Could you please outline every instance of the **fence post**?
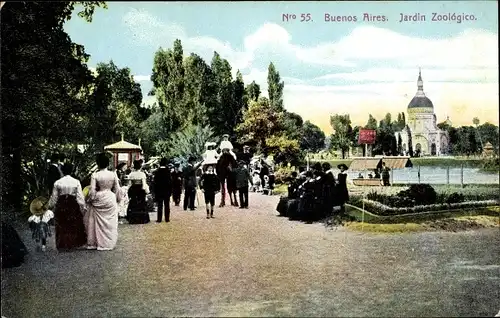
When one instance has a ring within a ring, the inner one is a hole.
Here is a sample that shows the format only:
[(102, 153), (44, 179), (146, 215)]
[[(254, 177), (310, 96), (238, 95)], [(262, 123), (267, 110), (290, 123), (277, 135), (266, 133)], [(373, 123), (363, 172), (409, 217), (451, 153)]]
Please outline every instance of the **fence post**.
[(421, 182), (420, 166), (421, 165), (418, 165), (418, 184), (422, 183)]
[(464, 185), (464, 166), (462, 162), (461, 164), (461, 186), (463, 189)]
[(446, 173), (447, 179), (447, 185), (449, 185), (450, 181), (450, 168), (448, 164), (447, 169), (447, 175)]

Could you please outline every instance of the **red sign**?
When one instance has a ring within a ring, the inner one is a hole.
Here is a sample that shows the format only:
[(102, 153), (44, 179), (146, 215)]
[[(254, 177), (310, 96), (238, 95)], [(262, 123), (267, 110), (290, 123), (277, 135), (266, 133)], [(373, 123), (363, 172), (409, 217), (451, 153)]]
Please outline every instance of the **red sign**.
[(359, 132), (358, 144), (374, 144), (376, 139), (376, 132), (375, 130), (367, 129), (361, 129)]

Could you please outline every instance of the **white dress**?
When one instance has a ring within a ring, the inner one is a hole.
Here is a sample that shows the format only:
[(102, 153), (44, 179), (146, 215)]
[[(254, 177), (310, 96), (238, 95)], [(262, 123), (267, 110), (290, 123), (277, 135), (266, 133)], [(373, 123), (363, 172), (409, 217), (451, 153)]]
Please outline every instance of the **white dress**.
[(218, 159), (219, 155), (216, 150), (206, 150), (204, 154), (203, 155), (203, 164), (206, 165), (210, 165), (217, 164)]

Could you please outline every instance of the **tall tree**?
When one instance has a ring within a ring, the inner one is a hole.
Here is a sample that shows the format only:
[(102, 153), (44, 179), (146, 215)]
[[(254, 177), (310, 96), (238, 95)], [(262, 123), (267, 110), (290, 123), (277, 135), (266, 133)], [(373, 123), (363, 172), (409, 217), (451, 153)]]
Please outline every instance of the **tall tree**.
[(263, 152), (266, 150), (266, 140), (272, 136), (277, 132), (281, 130), (280, 123), (281, 118), (278, 113), (277, 113), (272, 110), (268, 98), (262, 97), (257, 101), (251, 101), (248, 108), (243, 115), (243, 122), (237, 126), (236, 131), (238, 132), (241, 142), (245, 142), (253, 145), (258, 151)]
[(151, 93), (156, 96), (159, 105), (168, 119), (167, 126), (170, 131), (175, 131), (188, 124), (187, 119), (189, 119), (189, 110), (185, 106), (185, 86), (184, 77), (185, 73), (183, 61), (183, 50), (181, 41), (178, 38), (174, 43), (173, 49), (160, 49), (155, 53), (153, 65), (153, 70), (151, 78), (154, 88)]
[(499, 145), (499, 127), (492, 124), (488, 122), (487, 122), (477, 127), (479, 132), (482, 137), (483, 142), (487, 142), (491, 143), (497, 153), (498, 153)]
[(257, 101), (261, 94), (260, 87), (255, 81), (251, 81), (253, 82), (251, 83), (245, 87), (245, 91), (249, 101)]
[[(104, 107), (108, 110), (107, 115), (111, 116), (106, 119), (112, 122), (112, 126), (108, 127), (93, 127), (102, 131), (112, 130), (110, 135), (108, 131), (109, 138), (123, 133), (128, 138), (137, 138), (139, 123), (139, 109), (141, 108), (142, 96), (142, 92), (139, 84), (134, 81), (129, 68), (118, 68), (112, 60), (108, 63), (99, 63), (96, 68), (97, 77), (96, 79), (99, 90), (96, 92), (107, 97), (105, 102), (106, 104), (99, 105), (100, 108)], [(101, 125), (100, 121), (96, 120), (95, 124)]]
[(268, 68), (268, 75), (267, 79), (268, 85), (268, 92), (271, 108), (276, 112), (280, 112), (284, 111), (283, 100), (283, 95), (284, 83), (281, 79), (279, 72), (276, 69), (273, 63), (271, 62)]
[(216, 90), (215, 97), (216, 95), (216, 106), (209, 113), (210, 123), (214, 130), (215, 134), (220, 136), (222, 134), (227, 133), (231, 134), (235, 126), (235, 123), (237, 119), (238, 113), (235, 109), (233, 98), (233, 81), (231, 73), (231, 67), (228, 61), (221, 58), (217, 52), (215, 52), (211, 62), (211, 68), (213, 73)]
[(373, 130), (377, 129), (377, 120), (370, 114), (369, 113), (369, 118), (367, 122), (367, 123), (364, 128), (369, 129), (373, 129)]
[(204, 125), (208, 124), (208, 109), (215, 107), (215, 86), (212, 72), (210, 68), (201, 57), (191, 52), (191, 55), (185, 59), (184, 63), (185, 75), (185, 106), (189, 111), (187, 121), (197, 125), (197, 124)]
[(317, 152), (321, 150), (325, 147), (325, 133), (317, 126), (309, 121), (306, 121), (303, 125), (302, 130), (302, 134), (300, 142), (300, 148), (309, 152), (313, 153)]
[(335, 148), (340, 150), (342, 154), (342, 158), (345, 159), (345, 155), (349, 150), (352, 144), (352, 140), (351, 136), (352, 130), (350, 116), (348, 115), (337, 115), (337, 114), (330, 117), (330, 123), (332, 128), (334, 132), (331, 138), (332, 146)]
[(235, 114), (235, 121), (233, 122), (232, 131), (240, 123), (242, 122), (243, 118), (243, 113), (247, 106), (247, 101), (245, 98), (245, 87), (243, 77), (239, 69), (236, 74), (236, 78), (233, 83), (233, 106)]
[(65, 21), (69, 20), (76, 4), (84, 6), (78, 15), (91, 22), (95, 7), (106, 7), (104, 2), (8, 2), (0, 9), (2, 25), (1, 32), (1, 61), (2, 69), (1, 76), (2, 134), (1, 138), (2, 148), (2, 211), (12, 210), (21, 211), (26, 185), (23, 181), (23, 164), (38, 160), (45, 155), (51, 145), (56, 146), (62, 143), (84, 138), (81, 118), (85, 115), (90, 86), (93, 80), (86, 64), (89, 56), (85, 52), (83, 46), (73, 43), (63, 28)]

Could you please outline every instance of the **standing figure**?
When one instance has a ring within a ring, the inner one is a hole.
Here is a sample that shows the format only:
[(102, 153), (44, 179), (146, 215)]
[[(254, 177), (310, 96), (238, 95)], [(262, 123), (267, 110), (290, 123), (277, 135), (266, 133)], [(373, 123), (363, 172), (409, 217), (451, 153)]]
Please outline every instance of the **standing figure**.
[(244, 209), (244, 208), (248, 209), (248, 195), (249, 183), (253, 185), (253, 181), (247, 168), (244, 161), (240, 161), (239, 165), (236, 171), (236, 185), (238, 189), (240, 201), (240, 209)]
[(167, 159), (163, 157), (160, 161), (160, 167), (155, 171), (154, 176), (154, 181), (153, 181), (155, 192), (155, 199), (157, 203), (157, 218), (156, 222), (159, 223), (162, 221), (163, 210), (165, 214), (165, 222), (170, 222), (170, 198), (172, 191), (172, 178), (171, 174), (170, 169), (167, 165)]
[(347, 187), (347, 172), (348, 168), (345, 164), (341, 164), (337, 166), (340, 171), (341, 171), (338, 175), (338, 185), (337, 185), (339, 204), (341, 207), (341, 213), (344, 214), (345, 212), (345, 203), (349, 201), (349, 195)]
[(53, 236), (50, 227), (49, 222), (53, 219), (54, 215), (52, 211), (45, 208), (46, 199), (42, 197), (37, 197), (30, 205), (30, 211), (32, 214), (28, 220), (29, 225), (32, 232), (32, 237), (37, 244), (37, 249), (41, 249), (41, 251), (46, 251), (46, 243), (47, 237)]
[(382, 175), (383, 185), (386, 186), (390, 186), (390, 171), (391, 169), (387, 167), (386, 166), (385, 162), (382, 162)]
[(200, 180), (200, 187), (204, 193), (207, 214), (206, 219), (213, 218), (215, 200), (215, 194), (220, 191), (220, 182), (217, 177), (215, 173), (213, 165), (207, 165), (206, 170), (202, 176)]
[(252, 158), (252, 154), (250, 152), (250, 148), (248, 145), (244, 145), (243, 148), (243, 153), (240, 153), (239, 156), (238, 160), (240, 160), (244, 161), (247, 166), (249, 166)]
[(196, 164), (195, 163), (196, 158), (192, 156), (188, 160), (188, 165), (184, 168), (183, 172), (184, 186), (184, 202), (183, 207), (186, 212), (189, 206), (190, 211), (195, 211), (195, 203), (197, 183), (196, 172), (201, 165), (202, 165), (203, 161)]
[(232, 207), (233, 206), (237, 207), (239, 206), (237, 198), (237, 188), (236, 181), (237, 165), (234, 166), (230, 163), (228, 167), (229, 171), (226, 181), (227, 187), (227, 191), (229, 194), (230, 202)]
[(221, 186), (221, 201), (219, 207), (225, 206), (226, 182), (231, 176), (231, 167), (236, 167), (236, 161), (232, 155), (227, 151), (229, 150), (224, 150), (220, 156), (217, 163), (216, 169), (216, 173), (219, 179)]
[(171, 173), (172, 181), (172, 196), (175, 206), (179, 206), (180, 204), (182, 189), (182, 172), (180, 169), (180, 165), (177, 161), (174, 165), (173, 172)]
[(130, 179), (131, 185), (128, 191), (128, 195), (129, 201), (127, 211), (127, 219), (130, 224), (145, 224), (150, 222), (147, 203), (147, 197), (146, 197), (149, 192), (149, 187), (147, 183), (147, 177), (145, 173), (140, 170), (141, 166), (140, 161), (136, 160), (133, 162), (134, 167), (134, 171), (129, 174), (128, 178)]
[(51, 163), (48, 170), (48, 173), (46, 181), (46, 185), (50, 195), (52, 194), (53, 190), (54, 183), (58, 180), (63, 177), (62, 171), (61, 171), (59, 163), (59, 155), (57, 154), (52, 154), (51, 158), (50, 159)]
[(85, 201), (80, 182), (72, 177), (73, 167), (72, 163), (65, 163), (62, 169), (64, 177), (55, 182), (52, 194), (48, 203), (48, 208), (54, 211), (56, 248), (60, 251), (80, 247), (86, 244), (86, 236), (84, 222)]
[(104, 152), (97, 156), (97, 165), (99, 170), (92, 175), (90, 188), (87, 203), (86, 223), (87, 227), (87, 249), (96, 249), (101, 251), (114, 249), (116, 245), (118, 236), (118, 214), (117, 194), (119, 187), (119, 181), (116, 173), (108, 170), (109, 159)]

